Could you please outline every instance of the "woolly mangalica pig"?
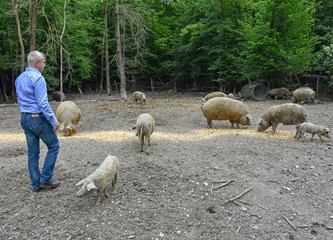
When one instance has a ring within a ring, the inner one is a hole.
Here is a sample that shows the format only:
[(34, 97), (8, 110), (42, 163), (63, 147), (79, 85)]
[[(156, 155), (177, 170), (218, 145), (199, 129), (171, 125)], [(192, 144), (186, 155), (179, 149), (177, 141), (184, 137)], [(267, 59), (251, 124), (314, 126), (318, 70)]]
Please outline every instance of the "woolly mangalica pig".
[(222, 92), (213, 92), (208, 94), (200, 100), (200, 104), (201, 106), (210, 99), (217, 97), (228, 97), (228, 95)]
[(294, 91), (292, 99), (294, 103), (298, 103), (302, 101), (304, 101), (308, 103), (311, 102), (313, 103), (314, 102), (315, 94), (316, 96), (315, 91), (308, 87), (303, 87), (299, 88)]
[(137, 91), (132, 94), (132, 95), (136, 104), (137, 104), (138, 100), (140, 103), (140, 104), (145, 103), (147, 103), (146, 95), (143, 93), (139, 91)]
[(239, 124), (246, 125), (251, 125), (251, 116), (247, 108), (241, 101), (225, 97), (216, 97), (209, 100), (202, 105), (201, 109), (204, 115), (207, 119), (207, 121), (209, 128), (212, 128), (212, 120), (229, 120), (233, 129), (236, 122), (237, 128), (239, 128)]
[(274, 135), (278, 124), (281, 123), (285, 125), (294, 125), (302, 123), (306, 121), (308, 115), (306, 110), (301, 106), (297, 104), (289, 103), (285, 103), (287, 104), (282, 104), (274, 106), (271, 107), (267, 109), (261, 118), (261, 120), (259, 123), (257, 131), (260, 132), (265, 130), (271, 126), (272, 126), (272, 132)]
[(143, 146), (145, 143), (145, 138), (146, 140), (146, 154), (149, 155), (149, 150), (151, 134), (154, 132), (155, 124), (155, 120), (151, 115), (147, 113), (142, 113), (137, 119), (136, 126), (135, 126), (132, 128), (137, 130), (136, 135), (137, 136), (139, 136), (140, 146), (141, 152), (143, 152)]
[(105, 159), (95, 171), (87, 177), (78, 182), (75, 186), (83, 185), (76, 195), (77, 197), (81, 197), (86, 194), (96, 191), (98, 192), (98, 197), (95, 205), (99, 205), (103, 194), (106, 197), (108, 197), (107, 185), (111, 184), (113, 193), (116, 189), (117, 182), (119, 167), (119, 161), (117, 157), (109, 155)]
[(66, 99), (65, 94), (63, 92), (59, 91), (56, 91), (52, 93), (53, 100), (58, 102), (65, 101)]
[(304, 136), (305, 132), (311, 133), (312, 134), (311, 141), (313, 140), (314, 135), (318, 135), (318, 136), (321, 140), (323, 142), (322, 136), (323, 136), (327, 138), (331, 138), (329, 135), (330, 131), (329, 128), (311, 123), (309, 122), (305, 122), (301, 124), (298, 124), (296, 127), (296, 136), (294, 136), (298, 139), (302, 138)]
[(81, 118), (81, 111), (77, 105), (74, 102), (70, 101), (63, 101), (58, 107), (56, 112), (56, 116), (60, 124), (59, 130), (64, 133), (62, 134), (65, 136), (70, 136), (76, 133), (77, 129), (77, 125), (79, 122)]
[(276, 89), (271, 89), (267, 94), (267, 98), (277, 99), (281, 98), (282, 99), (287, 99), (290, 94), (289, 90), (286, 88), (274, 88)]

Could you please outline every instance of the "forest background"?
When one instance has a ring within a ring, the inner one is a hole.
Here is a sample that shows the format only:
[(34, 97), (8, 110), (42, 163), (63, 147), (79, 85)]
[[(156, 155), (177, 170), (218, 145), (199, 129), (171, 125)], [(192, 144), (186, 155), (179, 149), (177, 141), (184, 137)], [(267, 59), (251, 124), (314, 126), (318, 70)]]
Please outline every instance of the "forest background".
[(135, 0), (0, 0), (0, 101), (8, 101), (15, 98), (14, 80), (25, 69), (27, 52), (35, 49), (44, 52), (47, 58), (47, 66), (44, 73), (50, 91), (56, 90), (85, 92), (98, 91), (108, 94), (119, 91), (122, 99), (127, 99), (126, 91), (160, 86), (173, 92), (216, 86), (228, 92), (238, 91), (239, 86), (252, 81), (259, 81), (271, 87), (285, 86), (307, 74), (322, 76), (327, 79), (329, 85), (333, 85), (333, 1), (327, 0)]

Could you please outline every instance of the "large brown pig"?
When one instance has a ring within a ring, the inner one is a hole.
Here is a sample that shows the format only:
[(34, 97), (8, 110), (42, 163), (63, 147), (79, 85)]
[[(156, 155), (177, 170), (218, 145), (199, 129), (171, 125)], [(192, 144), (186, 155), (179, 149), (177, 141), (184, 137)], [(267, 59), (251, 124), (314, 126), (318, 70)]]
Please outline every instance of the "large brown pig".
[(249, 113), (248, 109), (241, 101), (233, 99), (226, 97), (215, 97), (210, 99), (202, 105), (201, 109), (203, 113), (204, 117), (206, 117), (208, 126), (210, 128), (212, 128), (212, 120), (229, 120), (233, 129), (236, 122), (237, 128), (239, 128), (239, 124), (244, 125), (251, 125), (251, 121), (252, 117)]
[(299, 102), (303, 101), (307, 103), (312, 103), (316, 102), (314, 100), (316, 95), (315, 91), (308, 87), (302, 87), (300, 88), (299, 88), (294, 91), (292, 99), (294, 103), (301, 103)]
[(261, 118), (261, 120), (258, 124), (258, 129), (256, 131), (261, 132), (272, 126), (272, 134), (275, 134), (276, 130), (278, 124), (281, 123), (285, 125), (296, 125), (305, 122), (307, 118), (308, 114), (304, 107), (300, 105), (291, 103), (286, 103), (284, 104), (276, 105), (269, 108), (265, 111)]
[(58, 107), (56, 112), (56, 116), (60, 124), (59, 130), (64, 133), (62, 134), (65, 136), (70, 136), (76, 133), (77, 129), (77, 125), (79, 122), (81, 118), (81, 111), (77, 105), (74, 102), (70, 101), (63, 101)]

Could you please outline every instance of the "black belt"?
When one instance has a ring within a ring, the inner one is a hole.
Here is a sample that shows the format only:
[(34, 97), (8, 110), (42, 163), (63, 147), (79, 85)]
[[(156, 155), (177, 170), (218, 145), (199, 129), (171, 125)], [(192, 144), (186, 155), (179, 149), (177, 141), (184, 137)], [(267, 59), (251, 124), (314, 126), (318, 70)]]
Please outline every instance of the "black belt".
[(42, 113), (30, 113), (22, 112), (21, 115), (24, 116), (38, 117), (42, 115)]

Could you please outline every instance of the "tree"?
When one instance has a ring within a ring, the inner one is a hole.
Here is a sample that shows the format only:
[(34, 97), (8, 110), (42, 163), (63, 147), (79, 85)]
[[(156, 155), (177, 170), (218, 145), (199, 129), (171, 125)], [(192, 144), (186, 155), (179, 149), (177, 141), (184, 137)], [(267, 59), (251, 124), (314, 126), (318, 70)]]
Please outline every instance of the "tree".
[(244, 60), (244, 65), (245, 73), (249, 78), (261, 80), (276, 85), (280, 85), (287, 80), (288, 76), (301, 73), (309, 69), (315, 44), (317, 39), (313, 31), (315, 5), (314, 1), (302, 0), (283, 0), (279, 1), (275, 0), (263, 0), (261, 1), (253, 1), (250, 6), (250, 13), (242, 23), (242, 33), (244, 45), (244, 49), (241, 53)]
[(15, 18), (16, 23), (17, 33), (19, 43), (21, 51), (21, 72), (23, 72), (25, 67), (25, 48), (23, 40), (21, 27), (19, 15), (21, 7), (22, 7), (22, 3), (16, 0), (12, 0), (13, 9), (13, 13)]
[[(59, 77), (60, 85), (60, 91), (62, 94), (63, 90), (63, 37), (65, 32), (66, 26), (66, 8), (67, 2), (68, 1), (64, 0), (63, 11), (63, 27), (61, 32), (59, 41), (60, 49), (60, 79)], [(63, 100), (61, 97), (61, 101)]]
[(115, 33), (116, 45), (117, 51), (116, 49), (117, 63), (118, 71), (120, 78), (120, 89), (121, 99), (127, 100), (126, 86), (126, 82), (125, 69), (123, 52), (120, 31), (120, 27), (119, 4), (119, 0), (114, 0), (114, 9), (115, 29)]
[(36, 46), (36, 30), (37, 14), (39, 2), (39, 0), (30, 0), (29, 8), (30, 10), (30, 51), (31, 51), (35, 50)]
[(110, 75), (109, 64), (110, 66), (109, 55), (109, 49), (108, 27), (108, 0), (104, 0), (104, 36), (103, 40), (104, 44), (104, 49), (105, 67), (106, 85), (107, 95), (110, 95), (111, 93)]

